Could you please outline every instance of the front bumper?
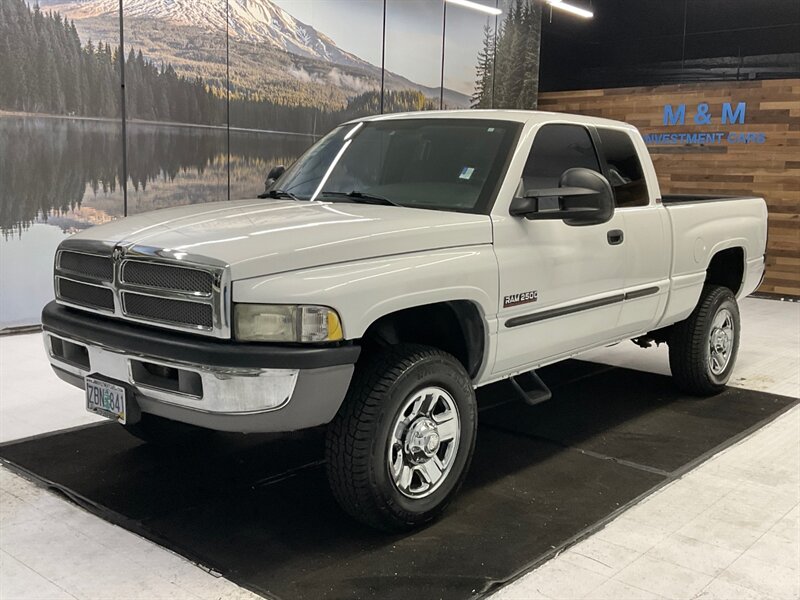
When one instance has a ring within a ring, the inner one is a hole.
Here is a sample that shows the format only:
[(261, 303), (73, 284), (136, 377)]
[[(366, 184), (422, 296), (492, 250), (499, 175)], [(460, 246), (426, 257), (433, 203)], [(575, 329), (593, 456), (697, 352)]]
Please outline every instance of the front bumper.
[(360, 349), (352, 345), (332, 347), (302, 347), (236, 343), (225, 340), (216, 340), (134, 325), (64, 307), (52, 301), (44, 310), (42, 316), (45, 345), (51, 365), (59, 377), (80, 388), (84, 388), (84, 377), (93, 373), (124, 384), (141, 411), (174, 420), (223, 431), (254, 432), (291, 431), (328, 423), (337, 412), (347, 390)]

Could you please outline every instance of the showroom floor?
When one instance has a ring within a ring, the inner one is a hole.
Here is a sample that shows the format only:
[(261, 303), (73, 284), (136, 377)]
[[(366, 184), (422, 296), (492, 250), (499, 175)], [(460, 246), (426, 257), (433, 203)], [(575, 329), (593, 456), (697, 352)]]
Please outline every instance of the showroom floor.
[[(631, 508), (601, 530), (498, 592), (497, 598), (797, 598), (800, 591), (800, 407), (796, 407)], [(96, 516), (0, 467), (0, 598), (250, 598), (256, 596), (156, 545)], [(0, 337), (0, 442), (88, 424), (96, 420), (81, 409), (82, 393), (56, 380), (46, 363), (38, 334)], [(795, 397), (800, 397), (800, 304), (747, 298), (742, 304), (744, 329), (742, 345), (732, 386)], [(586, 354), (586, 359), (653, 372), (667, 372), (665, 348), (644, 351), (628, 343)], [(115, 563), (109, 568), (106, 558), (113, 549)]]

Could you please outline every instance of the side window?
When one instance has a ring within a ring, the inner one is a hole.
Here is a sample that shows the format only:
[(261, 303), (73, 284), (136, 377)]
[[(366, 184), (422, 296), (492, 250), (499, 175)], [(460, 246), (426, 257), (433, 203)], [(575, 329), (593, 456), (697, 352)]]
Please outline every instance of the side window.
[(535, 136), (530, 153), (523, 172), (521, 196), (529, 190), (557, 188), (561, 176), (567, 169), (581, 167), (601, 172), (597, 155), (588, 130), (580, 125), (557, 124), (543, 125)]
[(629, 135), (623, 131), (600, 128), (598, 132), (601, 141), (609, 175), (609, 181), (614, 190), (616, 207), (645, 206), (649, 204), (649, 195), (637, 152)]

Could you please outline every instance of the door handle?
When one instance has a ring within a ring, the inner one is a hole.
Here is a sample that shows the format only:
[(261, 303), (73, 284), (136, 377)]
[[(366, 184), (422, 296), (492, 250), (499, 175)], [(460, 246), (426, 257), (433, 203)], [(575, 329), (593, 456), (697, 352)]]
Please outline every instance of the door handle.
[(624, 239), (624, 235), (623, 231), (619, 229), (614, 229), (616, 230), (611, 230), (607, 232), (607, 240), (610, 245), (618, 245), (622, 243)]

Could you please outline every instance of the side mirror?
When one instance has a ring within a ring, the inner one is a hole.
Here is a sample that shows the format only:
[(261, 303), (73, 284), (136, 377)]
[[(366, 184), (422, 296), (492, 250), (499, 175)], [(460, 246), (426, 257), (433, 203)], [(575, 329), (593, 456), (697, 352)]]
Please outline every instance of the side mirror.
[(286, 170), (283, 165), (279, 165), (272, 168), (270, 170), (265, 181), (265, 189), (263, 193), (257, 196), (259, 198), (265, 198), (269, 197), (269, 192), (274, 183), (283, 175)]
[[(515, 197), (510, 206), (510, 215), (515, 216), (522, 216), (530, 220), (562, 220), (569, 225), (588, 225), (605, 223), (614, 215), (614, 201), (613, 190), (607, 179), (598, 172), (584, 168), (572, 168), (565, 171), (560, 178), (558, 188), (544, 189), (527, 191), (524, 197)], [(550, 209), (540, 208), (540, 199), (556, 196), (558, 200), (558, 208)]]

